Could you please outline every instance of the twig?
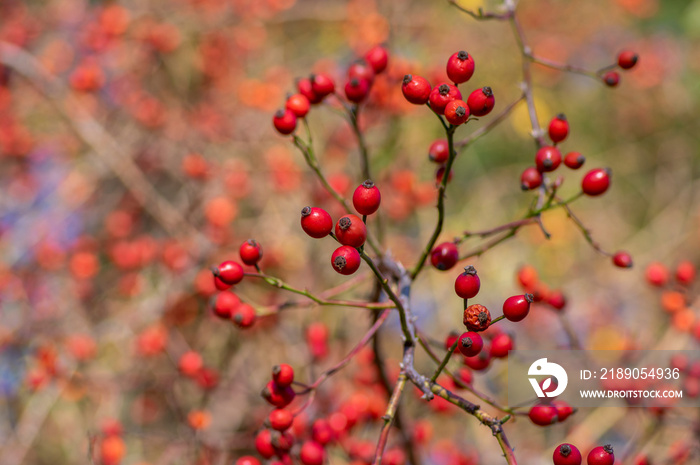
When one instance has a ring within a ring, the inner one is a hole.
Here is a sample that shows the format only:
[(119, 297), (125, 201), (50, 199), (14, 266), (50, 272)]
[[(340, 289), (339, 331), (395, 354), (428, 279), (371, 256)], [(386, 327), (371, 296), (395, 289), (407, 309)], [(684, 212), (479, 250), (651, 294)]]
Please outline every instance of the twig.
[(526, 98), (524, 92), (520, 97), (511, 103), (503, 110), (493, 118), (486, 124), (480, 127), (464, 139), (455, 142), (455, 147), (462, 150), (481, 137), (488, 133), (500, 123), (507, 118), (510, 114), (517, 106), (521, 102)]
[(375, 465), (381, 465), (383, 453), (388, 439), (389, 433), (397, 411), (402, 394), (403, 394), (407, 379), (406, 373), (402, 371), (399, 376), (385, 413), (383, 417), (384, 422), (379, 438), (373, 463)]

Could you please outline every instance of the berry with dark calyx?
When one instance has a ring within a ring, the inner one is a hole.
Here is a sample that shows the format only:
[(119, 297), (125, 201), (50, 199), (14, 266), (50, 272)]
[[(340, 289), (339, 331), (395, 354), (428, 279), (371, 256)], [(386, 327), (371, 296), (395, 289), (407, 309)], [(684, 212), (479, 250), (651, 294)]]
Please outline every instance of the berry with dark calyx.
[(298, 93), (288, 97), (285, 105), (286, 109), (287, 109), (293, 112), (297, 118), (301, 118), (305, 117), (308, 113), (310, 109), (310, 104), (309, 100), (305, 95)]
[(431, 252), (430, 260), (432, 265), (437, 269), (443, 271), (448, 270), (455, 266), (459, 258), (459, 254), (457, 245), (451, 242), (445, 242), (436, 246)]
[(272, 370), (272, 374), (273, 380), (278, 386), (283, 387), (290, 386), (294, 379), (294, 370), (290, 365), (286, 364), (280, 364), (274, 366)]
[(510, 321), (517, 322), (523, 320), (528, 315), (530, 308), (530, 304), (534, 301), (534, 296), (531, 294), (520, 295), (512, 296), (506, 299), (503, 305), (503, 313), (506, 319)]
[(259, 460), (255, 457), (251, 456), (243, 456), (236, 460), (235, 465), (261, 465)]
[(353, 78), (346, 83), (344, 89), (345, 94), (347, 99), (352, 102), (357, 103), (364, 101), (369, 94), (370, 88), (370, 84), (368, 80), (362, 79)]
[(252, 266), (259, 262), (262, 257), (262, 248), (260, 244), (253, 239), (249, 239), (242, 243), (239, 249), (239, 253), (242, 260), (244, 264)]
[(257, 318), (257, 315), (254, 308), (250, 304), (242, 303), (236, 307), (231, 314), (231, 318), (235, 325), (241, 328), (248, 328), (252, 326), (255, 322)]
[(314, 441), (310, 440), (303, 443), (299, 455), (299, 459), (303, 465), (323, 465), (325, 458), (325, 451), (323, 446)]
[(462, 96), (460, 91), (455, 86), (443, 83), (433, 88), (430, 93), (429, 102), (432, 110), (439, 115), (444, 115), (445, 109), (448, 103), (454, 100), (461, 100)]
[(276, 453), (275, 449), (272, 443), (272, 432), (267, 429), (263, 429), (256, 435), (255, 442), (255, 447), (257, 451), (263, 458), (268, 459), (272, 458)]
[(621, 268), (631, 268), (633, 265), (633, 261), (631, 256), (628, 252), (624, 251), (618, 251), (613, 255), (612, 260), (614, 265)]
[(404, 76), (402, 83), (402, 92), (407, 101), (411, 103), (421, 105), (428, 102), (432, 89), (430, 84), (424, 77), (408, 74)]
[(471, 331), (483, 331), (487, 329), (491, 322), (491, 316), (489, 310), (484, 306), (477, 303), (466, 308), (463, 313), (463, 324)]
[(447, 121), (451, 124), (455, 126), (461, 125), (468, 120), (470, 115), (469, 108), (465, 102), (461, 100), (454, 100), (449, 102), (445, 108), (445, 117)]
[(362, 60), (356, 60), (348, 69), (347, 76), (349, 80), (356, 79), (360, 81), (362, 80), (366, 80), (370, 86), (374, 80), (375, 74), (373, 69), (366, 61)]
[(521, 189), (524, 191), (535, 189), (541, 186), (543, 179), (541, 172), (537, 168), (533, 167), (527, 167), (523, 172), (520, 179), (521, 183)]
[(608, 86), (611, 87), (615, 87), (619, 84), (620, 78), (620, 76), (618, 72), (614, 71), (607, 71), (602, 77), (603, 82)]
[(352, 199), (353, 205), (357, 212), (363, 215), (371, 215), (377, 211), (381, 202), (381, 193), (372, 180), (366, 180), (355, 189)]
[(466, 357), (472, 357), (478, 355), (482, 351), (483, 347), (483, 339), (479, 334), (475, 332), (469, 331), (470, 332), (465, 332), (459, 337), (459, 341), (457, 347), (462, 354)]
[(383, 72), (386, 68), (388, 63), (388, 51), (382, 45), (377, 45), (364, 54), (364, 58), (367, 63), (371, 66), (375, 74), (379, 74)]
[(302, 228), (307, 234), (313, 238), (322, 238), (330, 234), (333, 228), (333, 222), (331, 216), (323, 209), (316, 207), (311, 207), (307, 206), (302, 209), (301, 214), (301, 224)]
[(658, 262), (651, 262), (647, 267), (645, 273), (645, 277), (648, 283), (654, 286), (658, 287), (662, 287), (668, 282), (669, 276), (669, 271), (666, 266)]
[(564, 443), (556, 447), (553, 456), (553, 465), (581, 465), (582, 461), (582, 456), (579, 450), (574, 446), (568, 443)]
[(316, 73), (318, 74), (313, 74), (309, 77), (311, 84), (313, 92), (317, 95), (323, 98), (331, 94), (335, 91), (335, 84), (332, 78), (326, 74), (322, 73)]
[(563, 422), (571, 415), (577, 411), (570, 404), (565, 401), (561, 400), (552, 400), (552, 405), (556, 408), (559, 422)]
[(295, 443), (294, 435), (287, 431), (282, 432), (273, 432), (272, 437), (272, 442), (273, 446), (277, 449), (278, 456), (281, 456), (280, 452), (287, 452), (291, 450)]
[(323, 99), (323, 97), (315, 93), (312, 87), (311, 79), (307, 78), (304, 78), (297, 81), (297, 88), (300, 94), (301, 94), (307, 98), (310, 104), (316, 104), (320, 103)]
[(491, 341), (490, 348), (490, 356), (494, 358), (504, 358), (508, 356), (508, 352), (514, 349), (514, 341), (511, 335), (504, 333), (499, 333), (494, 336)]
[(569, 168), (575, 170), (580, 168), (585, 162), (585, 157), (581, 153), (577, 152), (568, 152), (564, 158), (564, 164)]
[(279, 386), (272, 380), (267, 383), (267, 384), (261, 393), (262, 397), (272, 405), (278, 408), (283, 408), (290, 404), (295, 398), (296, 394), (290, 386), (283, 387)]
[(294, 112), (288, 109), (280, 109), (274, 114), (273, 119), (273, 124), (275, 128), (280, 134), (284, 135), (288, 135), (292, 133), (296, 129), (297, 123), (297, 117)]
[(533, 423), (539, 426), (548, 426), (557, 422), (558, 418), (557, 411), (555, 407), (549, 404), (536, 404), (528, 411), (528, 416)]
[(356, 248), (362, 246), (366, 240), (367, 236), (367, 231), (365, 223), (358, 217), (355, 215), (349, 214), (340, 218), (336, 224), (335, 229), (335, 234), (337, 239), (342, 245), (355, 247)]
[(635, 52), (627, 50), (624, 50), (618, 54), (617, 61), (619, 67), (625, 70), (631, 69), (637, 64), (639, 56)]
[(360, 267), (361, 259), (359, 252), (353, 247), (345, 245), (335, 250), (331, 258), (332, 265), (336, 272), (345, 275), (353, 274)]
[(274, 409), (267, 418), (271, 428), (278, 431), (285, 431), (290, 428), (293, 422), (294, 418), (292, 414), (289, 410), (281, 409)]
[(470, 265), (464, 268), (464, 272), (457, 277), (455, 281), (455, 292), (460, 298), (467, 299), (475, 297), (478, 293), (480, 289), (480, 280), (474, 267)]
[(583, 193), (589, 196), (596, 196), (601, 195), (606, 192), (610, 184), (611, 170), (607, 168), (597, 168), (587, 172), (582, 181), (582, 187)]
[(563, 293), (559, 290), (555, 290), (547, 294), (545, 299), (546, 303), (556, 310), (562, 310), (566, 305), (566, 298)]
[(232, 292), (223, 292), (216, 296), (212, 309), (215, 315), (224, 320), (230, 319), (233, 312), (241, 303), (241, 299), (239, 299), (237, 295)]
[(474, 90), (469, 96), (467, 100), (467, 105), (469, 106), (470, 112), (473, 116), (481, 117), (490, 113), (493, 109), (495, 105), (495, 98), (492, 89), (487, 86), (480, 89)]
[(447, 63), (446, 68), (447, 75), (451, 81), (457, 84), (466, 82), (473, 76), (475, 65), (473, 58), (466, 51), (459, 51), (450, 56)]
[(694, 281), (696, 274), (696, 267), (692, 262), (688, 261), (682, 261), (677, 265), (675, 275), (676, 280), (681, 284), (685, 285), (689, 285)]
[(591, 450), (587, 457), (587, 465), (613, 465), (615, 461), (613, 448), (610, 444), (603, 446), (599, 446)]
[(540, 172), (550, 172), (556, 170), (562, 161), (560, 150), (553, 146), (543, 146), (536, 153), (535, 161), (537, 168)]
[(428, 153), (429, 159), (434, 162), (441, 164), (447, 162), (449, 157), (449, 145), (447, 139), (437, 139), (430, 145)]
[(228, 285), (234, 285), (240, 282), (244, 276), (244, 272), (242, 266), (237, 262), (228, 260), (223, 262), (217, 267), (212, 268), (212, 274)]
[(568, 135), (569, 131), (569, 124), (564, 114), (559, 114), (551, 120), (548, 129), (549, 136), (553, 143), (557, 143), (565, 140)]

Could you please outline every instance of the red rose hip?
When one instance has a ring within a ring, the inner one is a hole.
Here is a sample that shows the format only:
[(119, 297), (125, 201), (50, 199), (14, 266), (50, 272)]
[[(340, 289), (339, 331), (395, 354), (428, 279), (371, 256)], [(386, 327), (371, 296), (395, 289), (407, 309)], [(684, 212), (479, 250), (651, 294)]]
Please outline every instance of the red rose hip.
[(244, 264), (252, 266), (259, 262), (262, 257), (262, 248), (258, 242), (253, 239), (249, 239), (241, 244), (239, 250), (239, 254)]
[(473, 116), (484, 116), (490, 113), (493, 109), (495, 105), (495, 98), (492, 89), (487, 86), (472, 92), (467, 99), (467, 105), (469, 106), (470, 112)]
[(370, 65), (373, 70), (375, 74), (379, 74), (383, 72), (386, 68), (388, 64), (388, 54), (387, 50), (383, 46), (377, 45), (368, 51), (364, 56), (365, 61)]
[(590, 171), (585, 175), (582, 181), (582, 187), (583, 193), (589, 196), (596, 196), (601, 195), (606, 192), (610, 184), (611, 171), (606, 168), (598, 168)]
[(613, 255), (612, 260), (614, 265), (621, 268), (630, 268), (633, 266), (633, 262), (632, 258), (630, 254), (624, 251), (619, 251)]
[(313, 238), (322, 238), (330, 234), (333, 228), (333, 222), (331, 216), (324, 210), (320, 208), (307, 206), (302, 209), (301, 214), (301, 224), (302, 228), (307, 234)]
[(535, 189), (541, 186), (543, 180), (541, 172), (537, 168), (533, 167), (527, 167), (523, 172), (520, 179), (521, 183), (521, 189), (524, 191)]
[(448, 270), (455, 266), (459, 258), (459, 254), (457, 246), (451, 242), (446, 242), (438, 245), (431, 251), (431, 258), (430, 256), (431, 264), (437, 269), (443, 271)]
[(555, 407), (551, 405), (547, 404), (536, 404), (528, 411), (528, 416), (533, 423), (539, 426), (548, 426), (552, 424), (557, 422), (557, 411)]
[(549, 136), (553, 143), (557, 143), (565, 140), (568, 135), (569, 131), (569, 125), (565, 115), (563, 114), (559, 114), (551, 120), (548, 129)]
[(363, 215), (371, 215), (377, 211), (381, 202), (381, 193), (372, 180), (366, 180), (354, 190), (352, 201), (353, 201), (353, 205), (358, 212)]
[(335, 233), (336, 237), (341, 244), (346, 246), (359, 247), (363, 245), (367, 237), (367, 231), (365, 223), (358, 217), (355, 215), (349, 214), (340, 218), (336, 224), (335, 229)]
[(599, 446), (595, 448), (588, 454), (587, 459), (587, 465), (613, 465), (615, 461), (614, 455), (613, 448), (610, 444), (603, 446)]
[(458, 296), (464, 299), (474, 298), (478, 294), (480, 287), (480, 280), (474, 267), (470, 265), (465, 268), (463, 273), (458, 276), (455, 281), (455, 291)]
[(454, 86), (442, 83), (431, 90), (429, 97), (429, 102), (432, 110), (439, 115), (444, 115), (447, 104), (453, 100), (457, 100), (462, 98), (460, 91)]
[(450, 80), (456, 84), (467, 82), (472, 77), (475, 67), (474, 59), (465, 51), (460, 51), (453, 54), (448, 60), (446, 67), (447, 74)]
[(556, 147), (550, 146), (543, 146), (536, 152), (535, 163), (539, 172), (550, 172), (556, 170), (561, 163), (562, 159), (561, 153)]
[(470, 115), (469, 108), (465, 102), (461, 100), (454, 100), (449, 102), (445, 108), (445, 117), (448, 122), (453, 125), (457, 126), (462, 124), (467, 121)]
[(336, 272), (345, 275), (350, 275), (357, 271), (360, 265), (361, 259), (359, 252), (353, 247), (344, 245), (335, 250), (331, 258), (332, 265)]
[(618, 66), (623, 69), (626, 70), (633, 68), (637, 64), (638, 60), (638, 56), (634, 51), (624, 50), (618, 54)]
[(565, 443), (556, 447), (553, 456), (553, 465), (581, 465), (582, 461), (582, 457), (580, 451), (574, 446), (570, 444)]
[(404, 76), (402, 83), (402, 92), (407, 101), (413, 104), (421, 105), (427, 103), (432, 90), (430, 83), (423, 77), (408, 74)]
[(441, 164), (447, 162), (449, 157), (449, 145), (447, 139), (437, 139), (430, 145), (428, 153), (429, 159), (434, 162)]
[(581, 153), (577, 152), (569, 152), (564, 158), (564, 164), (569, 168), (575, 170), (581, 167), (585, 162), (585, 157)]
[(459, 341), (457, 347), (462, 354), (467, 357), (471, 357), (475, 356), (479, 354), (483, 348), (483, 339), (478, 333), (471, 331), (463, 333), (459, 338)]
[(517, 322), (523, 320), (528, 315), (530, 308), (530, 304), (533, 302), (534, 298), (532, 294), (520, 295), (512, 296), (505, 300), (503, 307), (504, 317), (510, 321)]
[(274, 115), (273, 120), (273, 124), (275, 128), (280, 134), (284, 135), (288, 135), (292, 133), (296, 129), (297, 123), (297, 117), (294, 112), (288, 109), (279, 109)]

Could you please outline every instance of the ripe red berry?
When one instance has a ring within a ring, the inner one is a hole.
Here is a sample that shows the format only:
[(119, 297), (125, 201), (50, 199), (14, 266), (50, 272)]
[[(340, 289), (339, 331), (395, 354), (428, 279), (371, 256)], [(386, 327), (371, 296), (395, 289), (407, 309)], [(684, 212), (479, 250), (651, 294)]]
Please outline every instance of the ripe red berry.
[(307, 206), (302, 209), (301, 214), (301, 227), (307, 234), (313, 238), (322, 238), (330, 234), (333, 228), (333, 222), (331, 216), (323, 209), (316, 207), (311, 207)]
[(457, 277), (455, 281), (455, 292), (460, 298), (467, 299), (475, 297), (478, 293), (480, 288), (480, 280), (474, 267), (470, 265), (464, 268), (464, 272)]
[(517, 322), (523, 320), (528, 315), (530, 308), (530, 304), (533, 302), (534, 298), (532, 294), (520, 295), (512, 296), (506, 299), (503, 305), (503, 311), (505, 318), (510, 321)]
[(568, 168), (576, 170), (582, 166), (585, 162), (585, 157), (581, 153), (577, 152), (569, 152), (564, 158), (564, 163)]
[(557, 422), (557, 411), (555, 407), (549, 404), (537, 404), (532, 406), (528, 413), (530, 420), (535, 424), (539, 426), (547, 426)]
[(609, 71), (604, 74), (602, 78), (604, 83), (608, 86), (611, 87), (615, 87), (619, 84), (620, 78), (620, 76), (618, 72), (614, 71)]
[(484, 116), (490, 113), (493, 109), (495, 105), (495, 98), (492, 89), (488, 86), (473, 91), (469, 96), (467, 100), (467, 105), (469, 106), (470, 112), (474, 116)]
[(508, 352), (514, 349), (514, 341), (510, 334), (504, 333), (499, 333), (492, 338), (489, 352), (491, 357), (496, 358), (504, 358), (508, 356)]
[(551, 120), (548, 129), (549, 136), (553, 143), (557, 143), (565, 140), (568, 135), (569, 131), (569, 124), (564, 114), (559, 114)]
[(466, 357), (472, 357), (478, 355), (482, 351), (483, 347), (483, 339), (478, 333), (471, 331), (468, 332), (464, 332), (459, 338), (459, 341), (457, 347), (462, 354)]
[(285, 431), (290, 428), (293, 422), (294, 418), (292, 414), (289, 410), (281, 409), (274, 409), (270, 414), (268, 418), (269, 423), (270, 427), (278, 431)]
[(587, 457), (587, 465), (613, 465), (615, 461), (614, 457), (613, 448), (610, 444), (603, 446), (599, 446), (591, 450)]
[(279, 109), (274, 115), (273, 120), (273, 124), (276, 129), (280, 134), (285, 135), (291, 134), (296, 129), (297, 123), (297, 118), (294, 112), (288, 109)]
[(471, 357), (463, 357), (463, 363), (471, 369), (475, 371), (482, 371), (487, 369), (490, 365), (491, 360), (490, 351), (482, 349), (482, 350), (477, 356)]
[(280, 364), (274, 366), (272, 370), (272, 377), (277, 386), (284, 387), (291, 385), (294, 379), (294, 372), (293, 368), (289, 365), (285, 364)]
[(239, 251), (240, 256), (242, 261), (247, 265), (252, 266), (259, 262), (262, 257), (262, 248), (260, 244), (253, 239), (249, 239), (241, 244)]
[(215, 275), (213, 276), (214, 280), (215, 288), (220, 291), (224, 291), (230, 288), (231, 286), (232, 285), (226, 283), (219, 278), (219, 277)]
[(312, 439), (320, 445), (324, 446), (332, 441), (334, 436), (334, 433), (327, 419), (321, 418), (313, 422), (312, 428)]
[(431, 91), (431, 85), (426, 79), (420, 76), (415, 76), (408, 74), (404, 76), (402, 83), (402, 93), (408, 102), (421, 105), (428, 102)]
[(213, 274), (226, 284), (230, 285), (234, 285), (240, 282), (244, 276), (244, 272), (242, 266), (238, 263), (234, 261), (224, 261), (219, 266), (212, 269)]
[(325, 458), (325, 450), (321, 445), (314, 441), (309, 440), (303, 443), (300, 451), (299, 458), (303, 465), (323, 465)]
[(363, 215), (371, 215), (377, 211), (381, 202), (381, 193), (372, 180), (366, 180), (354, 190), (352, 201), (353, 201), (353, 205), (357, 212)]
[(568, 443), (564, 443), (556, 447), (553, 456), (553, 465), (581, 465), (582, 461), (582, 457), (580, 451), (574, 446)]
[(465, 102), (459, 99), (449, 102), (445, 108), (445, 117), (448, 122), (453, 125), (457, 126), (462, 124), (467, 121), (470, 115), (469, 108)]
[(562, 161), (562, 157), (559, 149), (553, 146), (543, 146), (536, 153), (535, 161), (537, 168), (540, 172), (550, 172), (556, 170)]
[(188, 351), (181, 356), (178, 362), (178, 367), (181, 373), (187, 376), (192, 377), (196, 376), (203, 366), (203, 360), (200, 354), (194, 351)]
[[(460, 367), (455, 374), (455, 377), (465, 385), (471, 385), (473, 381), (473, 376), (472, 371), (465, 367)], [(458, 386), (455, 387), (459, 388)]]
[(458, 340), (460, 335), (456, 332), (452, 330), (445, 340), (445, 350), (449, 350), (455, 342), (456, 341)]
[(371, 85), (375, 77), (375, 73), (373, 69), (366, 61), (362, 60), (356, 60), (348, 69), (347, 76), (349, 80), (356, 79), (359, 81), (366, 80), (371, 87)]
[(585, 175), (582, 181), (582, 189), (585, 194), (591, 196), (597, 196), (606, 192), (610, 184), (611, 170), (604, 168), (598, 168), (590, 171)]
[(297, 81), (297, 88), (300, 94), (304, 96), (308, 99), (310, 104), (316, 104), (320, 103), (323, 99), (323, 97), (315, 93), (312, 87), (311, 79), (304, 78)]
[(559, 290), (555, 290), (547, 294), (545, 299), (547, 304), (557, 310), (561, 310), (565, 307), (566, 303), (566, 299), (563, 293)]
[(364, 56), (365, 61), (371, 66), (375, 74), (379, 74), (383, 72), (386, 68), (388, 63), (388, 54), (387, 49), (380, 45), (377, 45), (368, 51)]
[(354, 247), (343, 245), (334, 251), (331, 260), (332, 265), (336, 272), (345, 275), (353, 274), (359, 268), (361, 260), (360, 254)]
[[(436, 185), (440, 185), (443, 181), (443, 177), (446, 169), (446, 165), (441, 165), (436, 171), (435, 175)], [(447, 181), (448, 183), (452, 180), (453, 176), (453, 170), (450, 170), (449, 175), (448, 173)]]
[(429, 98), (429, 102), (432, 110), (439, 115), (444, 115), (445, 108), (449, 102), (462, 98), (460, 91), (455, 86), (443, 83), (433, 88), (430, 93)]
[(266, 387), (262, 390), (261, 394), (264, 399), (272, 405), (278, 408), (283, 408), (290, 404), (295, 398), (296, 394), (290, 386), (283, 387), (279, 386), (272, 380), (267, 383)]
[(682, 261), (677, 265), (675, 276), (677, 281), (682, 284), (686, 285), (690, 284), (694, 281), (696, 274), (696, 267), (692, 262), (688, 261)]
[(660, 287), (664, 286), (667, 282), (669, 278), (669, 272), (667, 268), (662, 264), (658, 262), (652, 262), (647, 266), (645, 274), (646, 279), (648, 283), (654, 286)]
[(637, 64), (638, 60), (638, 56), (634, 51), (624, 50), (618, 54), (618, 66), (623, 69), (627, 70), (633, 68)]
[(276, 453), (275, 449), (272, 443), (272, 434), (270, 430), (264, 429), (259, 432), (256, 436), (255, 441), (255, 447), (258, 452), (263, 458), (268, 459), (274, 456)]
[(491, 316), (489, 310), (484, 306), (477, 303), (466, 308), (463, 313), (463, 324), (471, 331), (483, 331), (487, 329), (491, 322)]
[(619, 251), (613, 255), (612, 260), (614, 265), (621, 268), (630, 268), (633, 266), (633, 262), (632, 258), (630, 254), (624, 251)]
[(437, 269), (443, 271), (451, 269), (457, 262), (459, 258), (459, 253), (456, 244), (449, 242), (445, 242), (436, 246), (431, 252), (431, 258), (430, 256), (431, 264)]
[(256, 458), (252, 456), (243, 456), (236, 460), (235, 465), (261, 465), (259, 460)]
[(257, 316), (254, 307), (246, 303), (242, 303), (233, 310), (231, 317), (235, 325), (241, 328), (246, 328), (251, 327), (255, 323)]
[(575, 409), (571, 405), (565, 401), (561, 400), (555, 400), (551, 402), (557, 411), (558, 421), (561, 422), (565, 421), (569, 416), (575, 413)]
[(310, 109), (310, 104), (309, 99), (305, 96), (299, 93), (289, 96), (286, 102), (285, 107), (289, 110), (293, 112), (297, 118), (301, 118), (305, 117), (308, 113)]
[(355, 247), (356, 248), (362, 246), (366, 240), (367, 236), (367, 231), (365, 223), (358, 217), (355, 215), (349, 214), (340, 218), (336, 224), (335, 229), (335, 234), (337, 239), (342, 245)]
[(534, 167), (527, 167), (523, 172), (520, 179), (521, 183), (521, 189), (524, 191), (535, 189), (541, 186), (543, 180), (542, 175), (538, 169)]
[(370, 87), (370, 83), (365, 79), (361, 79), (353, 78), (348, 81), (345, 85), (344, 90), (346, 97), (349, 101), (356, 103), (360, 103), (369, 95)]
[(316, 74), (312, 74), (309, 78), (311, 82), (311, 86), (314, 93), (320, 97), (323, 98), (335, 91), (335, 85), (333, 79), (329, 75), (322, 73), (318, 73)]
[(214, 302), (213, 309), (214, 314), (220, 318), (225, 319), (230, 319), (236, 307), (240, 304), (240, 300), (237, 295), (231, 292), (221, 292), (216, 298)]
[(441, 164), (447, 162), (449, 155), (449, 145), (447, 139), (436, 139), (430, 146), (428, 153), (429, 159), (434, 162)]
[(460, 51), (453, 54), (448, 60), (446, 67), (447, 74), (450, 80), (456, 84), (467, 82), (472, 76), (474, 72), (475, 64), (473, 59), (466, 51)]

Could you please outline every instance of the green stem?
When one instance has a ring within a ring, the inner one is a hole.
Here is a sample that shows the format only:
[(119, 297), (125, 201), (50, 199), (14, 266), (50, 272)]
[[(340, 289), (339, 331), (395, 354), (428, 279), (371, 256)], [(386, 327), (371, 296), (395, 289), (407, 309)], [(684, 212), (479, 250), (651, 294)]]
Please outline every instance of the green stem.
[(451, 358), (453, 354), (456, 349), (459, 342), (459, 338), (456, 338), (454, 342), (448, 351), (438, 367), (434, 373), (431, 378), (431, 382), (435, 382), (440, 374), (443, 370)]

